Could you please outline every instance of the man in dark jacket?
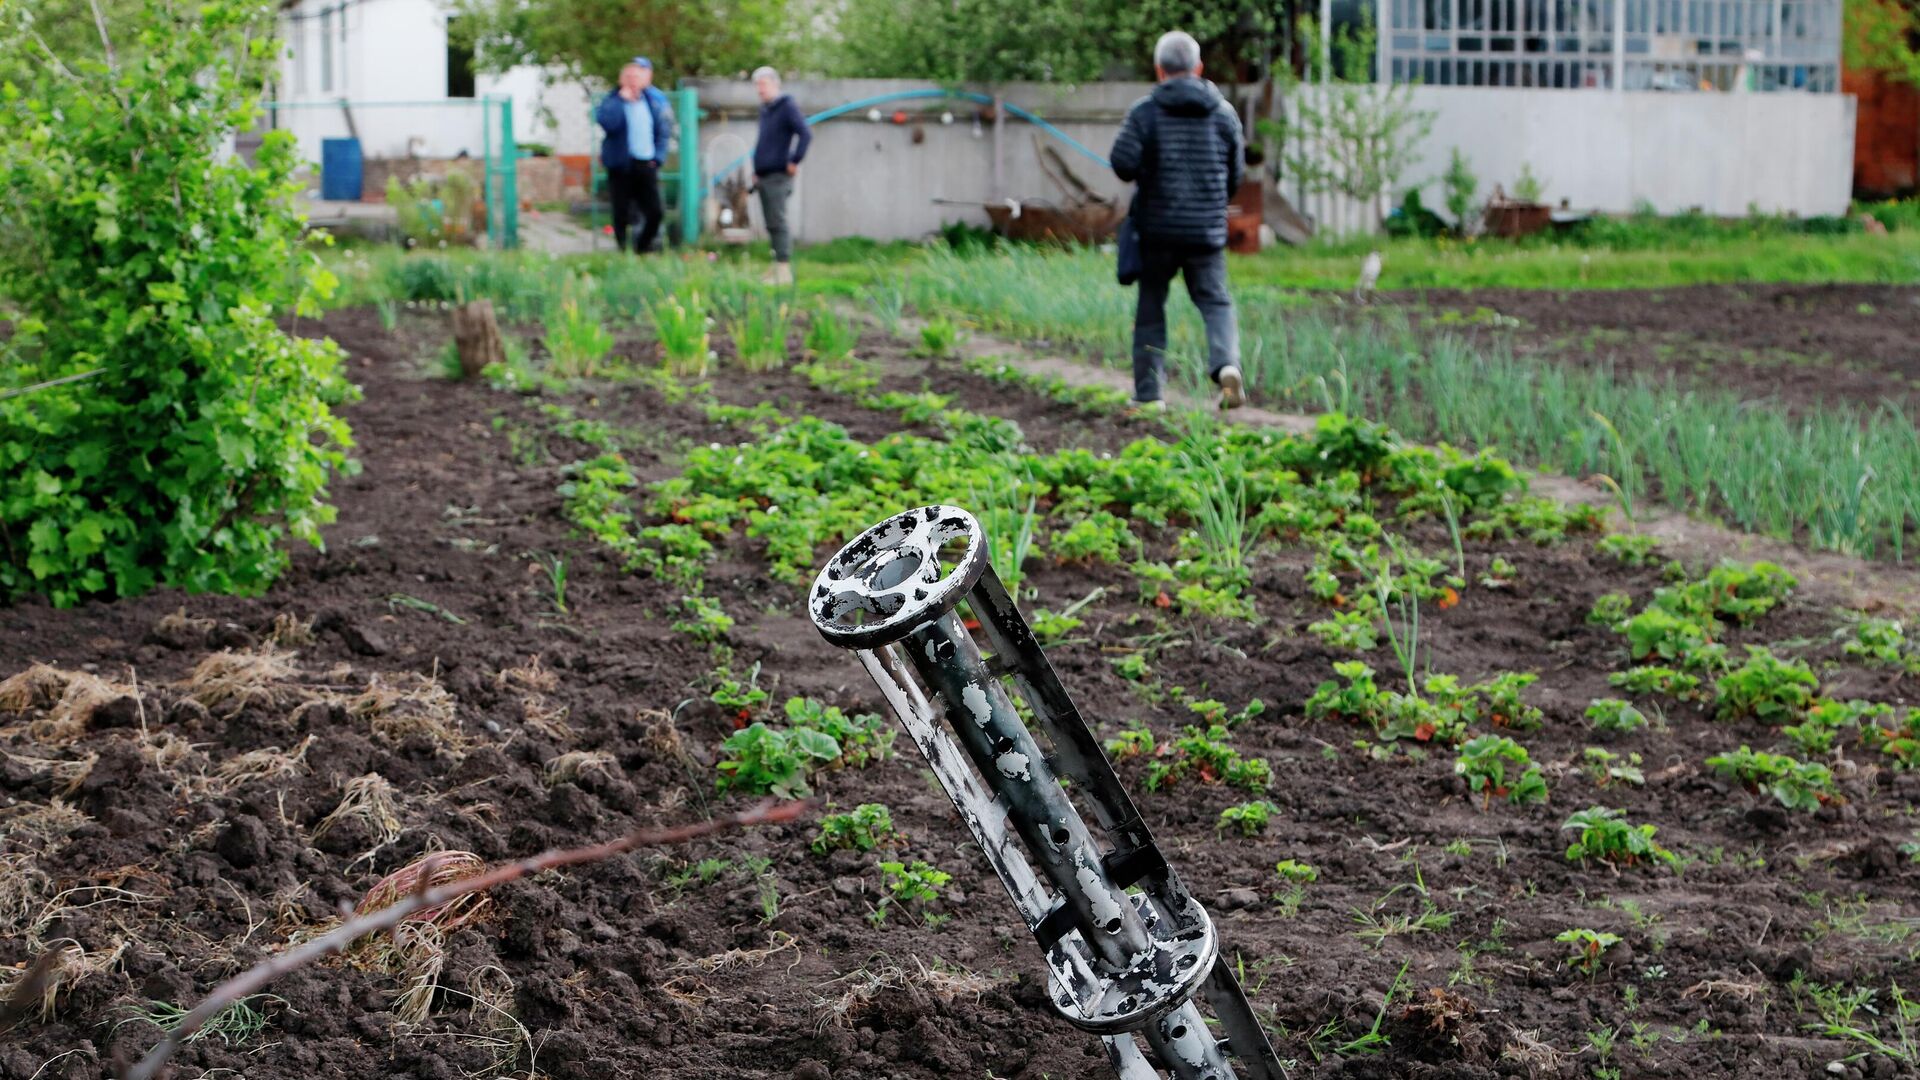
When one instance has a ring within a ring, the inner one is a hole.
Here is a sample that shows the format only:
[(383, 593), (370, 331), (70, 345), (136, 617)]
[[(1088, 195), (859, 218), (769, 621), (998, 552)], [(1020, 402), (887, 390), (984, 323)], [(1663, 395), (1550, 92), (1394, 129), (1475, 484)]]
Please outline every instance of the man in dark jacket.
[(1113, 169), (1122, 181), (1138, 181), (1131, 214), (1139, 234), (1142, 262), (1133, 342), (1134, 400), (1138, 408), (1164, 408), (1161, 398), (1167, 335), (1165, 305), (1173, 275), (1180, 274), (1205, 323), (1209, 374), (1221, 390), (1220, 407), (1235, 408), (1245, 403), (1234, 305), (1228, 292), (1225, 255), (1227, 206), (1243, 179), (1243, 135), (1238, 116), (1213, 84), (1201, 78), (1200, 46), (1192, 36), (1175, 30), (1160, 38), (1153, 53), (1160, 85), (1130, 108), (1111, 152)]
[(762, 66), (752, 74), (761, 105), (757, 143), (754, 152), (754, 166), (764, 221), (771, 240), (774, 264), (763, 280), (771, 284), (792, 284), (791, 255), (791, 232), (787, 217), (787, 205), (800, 164), (813, 138), (803, 114), (791, 95), (782, 93), (780, 75), (774, 68)]
[(653, 63), (642, 55), (621, 68), (618, 87), (602, 100), (596, 110), (596, 120), (605, 132), (601, 156), (606, 171), (617, 245), (626, 250), (634, 210), (638, 210), (641, 224), (631, 247), (636, 254), (652, 251), (664, 217), (659, 187), (659, 170), (668, 158), (677, 133), (671, 105), (666, 95), (652, 85)]

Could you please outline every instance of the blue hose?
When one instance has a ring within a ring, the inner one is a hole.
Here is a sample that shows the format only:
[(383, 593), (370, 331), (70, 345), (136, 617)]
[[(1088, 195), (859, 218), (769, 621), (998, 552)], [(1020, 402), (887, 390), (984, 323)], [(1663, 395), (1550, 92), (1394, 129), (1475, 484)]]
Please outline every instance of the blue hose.
[[(807, 118), (810, 126), (886, 102), (901, 100), (937, 98), (956, 98), (982, 104), (992, 104), (994, 99), (990, 96), (972, 91), (937, 89), (922, 89), (895, 92), (862, 99), (826, 109)], [(1110, 168), (1109, 161), (1047, 121), (1016, 105), (1003, 103), (1009, 114), (1028, 122), (1104, 168)], [(752, 157), (750, 153), (736, 158), (708, 179), (706, 186), (709, 193), (721, 178), (731, 173)]]

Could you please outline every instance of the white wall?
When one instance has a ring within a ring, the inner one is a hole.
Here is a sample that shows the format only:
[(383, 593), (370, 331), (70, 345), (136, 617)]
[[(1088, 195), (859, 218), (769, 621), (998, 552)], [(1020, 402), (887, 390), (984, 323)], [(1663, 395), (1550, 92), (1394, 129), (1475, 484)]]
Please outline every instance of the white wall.
[[(365, 157), (405, 157), (412, 149), (424, 157), (453, 157), (463, 150), (475, 158), (484, 155), (483, 113), (470, 99), (447, 99), (446, 10), (438, 0), (359, 0), (342, 5), (340, 0), (300, 0), (282, 13), (282, 36), (287, 48), (275, 100), (291, 107), (276, 110), (275, 125), (295, 133), (305, 159), (318, 161), (321, 139), (348, 136), (348, 125), (337, 99), (348, 98)], [(322, 11), (344, 7), (332, 13), (334, 71), (330, 91), (322, 75), (323, 52), (318, 40)], [(341, 18), (346, 19), (346, 42), (339, 42)]]
[[(1439, 178), (1454, 147), (1461, 149), (1481, 183), (1482, 200), (1498, 182), (1510, 192), (1524, 164), (1543, 182), (1546, 201), (1558, 205), (1564, 198), (1573, 209), (1626, 214), (1645, 201), (1666, 214), (1697, 208), (1713, 215), (1742, 215), (1751, 208), (1804, 215), (1843, 214), (1850, 200), (1855, 113), (1854, 99), (1847, 95), (1790, 93), (1672, 93), (1417, 86), (1412, 91), (1415, 106), (1436, 113), (1432, 131), (1422, 145), (1421, 160), (1391, 199), (1419, 183), (1428, 208), (1443, 206)], [(1364, 227), (1369, 215), (1346, 201), (1318, 197), (1299, 200), (1304, 211), (1341, 231)]]
[[(1788, 93), (1619, 93), (1603, 90), (1425, 87), (1413, 88), (1416, 105), (1437, 115), (1418, 164), (1391, 196), (1394, 203), (1408, 185), (1423, 184), (1428, 207), (1442, 206), (1437, 180), (1454, 145), (1469, 156), (1484, 198), (1496, 181), (1510, 190), (1524, 163), (1543, 181), (1549, 202), (1611, 213), (1631, 212), (1643, 199), (1665, 213), (1697, 207), (1711, 214), (1740, 215), (1751, 207), (1809, 215), (1845, 213), (1850, 195), (1855, 102), (1847, 95)], [(986, 222), (978, 207), (938, 205), (935, 198), (981, 202), (993, 197), (990, 127), (975, 136), (971, 121), (977, 106), (955, 101), (953, 126), (924, 125), (925, 141), (912, 143), (912, 127), (845, 117), (822, 124), (796, 190), (794, 213), (799, 236), (811, 242), (859, 234), (883, 239), (922, 236), (948, 221)], [(1080, 86), (1016, 85), (1005, 88), (1006, 99), (1051, 119), (1101, 156), (1108, 152), (1126, 107), (1148, 88), (1141, 84), (1105, 83)], [(717, 168), (753, 144), (757, 103), (750, 86), (739, 80), (694, 80), (701, 89), (703, 158)], [(1031, 126), (1010, 118), (1005, 129), (1005, 195), (1059, 199), (1060, 193), (1038, 170)], [(788, 87), (807, 114), (851, 100), (928, 84), (886, 80), (797, 81)], [(1316, 198), (1295, 202), (1334, 232), (1371, 228), (1375, 214), (1341, 201)], [(1106, 193), (1125, 194), (1109, 170), (1049, 139), (1082, 179)], [(919, 111), (922, 102), (879, 106)]]

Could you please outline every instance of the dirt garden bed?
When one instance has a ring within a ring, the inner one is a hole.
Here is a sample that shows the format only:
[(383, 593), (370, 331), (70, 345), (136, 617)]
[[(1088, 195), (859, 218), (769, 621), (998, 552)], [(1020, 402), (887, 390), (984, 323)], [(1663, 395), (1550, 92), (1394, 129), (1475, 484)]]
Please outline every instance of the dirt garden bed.
[[(551, 404), (608, 424), (641, 482), (674, 476), (687, 449), (753, 437), (635, 381), (530, 398), (424, 376), (442, 330), (410, 316), (389, 334), (370, 310), (345, 310), (310, 328), (342, 342), (366, 399), (349, 410), (364, 471), (336, 485), (340, 519), (265, 597), (160, 595), (60, 612), (33, 603), (0, 610), (0, 679), (42, 662), (60, 670), (0, 717), (0, 912), (70, 957), (49, 1006), (0, 1040), (0, 1078), (99, 1077), (112, 1057), (152, 1045), (151, 1002), (192, 1005), (212, 984), (355, 905), (383, 875), (441, 848), (492, 861), (704, 815), (744, 797), (714, 792), (715, 761), (734, 719), (710, 699), (711, 650), (672, 628), (682, 589), (621, 567), (564, 519), (561, 466), (596, 452), (555, 427)], [(1179, 616), (1140, 603), (1122, 567), (1034, 563), (1022, 607), (1058, 610), (1087, 596), (1080, 627), (1049, 654), (1103, 739), (1141, 722), (1170, 743), (1201, 697), (1267, 709), (1232, 732), (1235, 749), (1270, 762), (1272, 822), (1250, 837), (1219, 829), (1221, 811), (1255, 795), (1190, 779), (1147, 793), (1148, 758), (1120, 763), (1164, 849), (1215, 916), (1256, 1009), (1297, 1077), (1706, 1076), (1911, 1076), (1914, 1066), (1819, 1029), (1820, 986), (1871, 988), (1879, 1014), (1853, 1013), (1890, 1039), (1891, 986), (1920, 987), (1920, 869), (1909, 857), (1920, 774), (1851, 748), (1828, 806), (1793, 814), (1702, 767), (1705, 756), (1778, 741), (1770, 725), (1669, 702), (1662, 723), (1601, 742), (1582, 714), (1629, 662), (1624, 637), (1586, 617), (1608, 592), (1645, 600), (1666, 578), (1596, 551), (1591, 539), (1465, 542), (1469, 587), (1420, 622), (1432, 669), (1470, 681), (1528, 671), (1545, 725), (1521, 738), (1553, 790), (1549, 803), (1519, 808), (1470, 796), (1445, 748), (1356, 746), (1363, 729), (1301, 711), (1343, 653), (1302, 632), (1328, 610), (1302, 583), (1313, 552), (1274, 543), (1252, 560), (1257, 622)], [(1049, 1013), (1036, 949), (922, 763), (903, 739), (889, 760), (814, 778), (833, 810), (884, 802), (907, 839), (893, 851), (811, 853), (812, 824), (781, 826), (521, 881), (435, 942), (306, 969), (274, 985), (255, 1038), (198, 1040), (180, 1055), (181, 1075), (662, 1078), (1095, 1077), (1109, 1074), (1098, 1044)], [(732, 617), (730, 666), (773, 694), (884, 713), (865, 672), (806, 623), (796, 589), (769, 577), (765, 545), (735, 531), (705, 573)], [(868, 339), (886, 390), (940, 392), (963, 410), (1016, 419), (1034, 447), (1112, 453), (1157, 428), (1078, 408)], [(1726, 640), (1767, 644), (1817, 665), (1825, 695), (1911, 704), (1915, 680), (1843, 655), (1830, 597), (1808, 588)], [(939, 435), (786, 371), (745, 376), (723, 367), (713, 399), (831, 420), (866, 442), (896, 431)], [(1596, 802), (1656, 826), (1681, 868), (1570, 863), (1563, 820)], [(879, 919), (881, 858), (922, 859), (954, 875), (939, 902)], [(1582, 756), (1593, 745), (1638, 758), (1646, 783), (1595, 785)], [(1575, 927), (1619, 936), (1589, 973), (1556, 937)], [(1424, 551), (1453, 553), (1445, 527), (1431, 519), (1408, 530)], [(1319, 877), (1287, 902), (1281, 859), (1313, 865)], [(29, 960), (25, 934), (0, 938), (0, 967)], [(1145, 533), (1156, 559), (1176, 543), (1169, 528)], [(1392, 657), (1379, 648), (1363, 657), (1391, 681)], [(1511, 312), (1557, 335), (1543, 308)], [(550, 567), (567, 565), (563, 611)], [(1459, 303), (1509, 309), (1478, 292)]]

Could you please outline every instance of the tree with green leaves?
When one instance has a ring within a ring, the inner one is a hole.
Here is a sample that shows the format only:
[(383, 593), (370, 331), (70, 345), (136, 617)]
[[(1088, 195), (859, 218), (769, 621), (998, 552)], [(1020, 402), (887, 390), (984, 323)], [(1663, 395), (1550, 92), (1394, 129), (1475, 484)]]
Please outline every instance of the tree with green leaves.
[(221, 152), (236, 131), (252, 125), (276, 57), (271, 0), (144, 0), (137, 14), (112, 27), (97, 19), (98, 49), (62, 54), (22, 13), (29, 0), (0, 0), (0, 55), (35, 57), (30, 80), (0, 85), (0, 316), (12, 325), (0, 352), (0, 600), (40, 592), (62, 606), (93, 597), (127, 596), (164, 584), (194, 591), (260, 592), (287, 566), (286, 536), (316, 543), (334, 511), (325, 501), (330, 477), (348, 466), (349, 430), (330, 410), (355, 392), (340, 375), (337, 346), (285, 333), (282, 318), (313, 313), (333, 280), (306, 248), (296, 196), (294, 141), (284, 132), (269, 133), (253, 161)]
[(1324, 48), (1318, 45), (1322, 31), (1309, 20), (1302, 20), (1301, 39), (1309, 44), (1306, 79), (1288, 79), (1292, 110), (1284, 131), (1284, 161), (1291, 178), (1307, 192), (1343, 196), (1374, 207), (1376, 220), (1384, 216), (1383, 196), (1419, 161), (1419, 144), (1432, 128), (1434, 113), (1413, 106), (1411, 85), (1374, 81), (1371, 69), (1377, 38), (1370, 18), (1355, 27), (1341, 29)]
[(555, 68), (578, 80), (611, 82), (622, 65), (636, 55), (647, 55), (654, 63), (664, 88), (687, 76), (741, 74), (767, 62), (779, 67), (792, 56), (805, 25), (787, 0), (718, 0), (690, 5), (669, 0), (460, 0), (454, 27), (463, 44), (474, 46), (478, 68), (495, 72), (526, 64)]
[(1845, 64), (1850, 69), (1879, 71), (1910, 85), (1920, 86), (1920, 0), (1844, 0), (1844, 30)]
[(1081, 4), (1066, 0), (1037, 0), (1013, 4), (1002, 0), (844, 0), (834, 24), (839, 42), (823, 57), (828, 73), (850, 77), (916, 78), (943, 83), (1015, 81), (1080, 82), (1098, 78), (1114, 56), (1108, 25), (1112, 0)]

